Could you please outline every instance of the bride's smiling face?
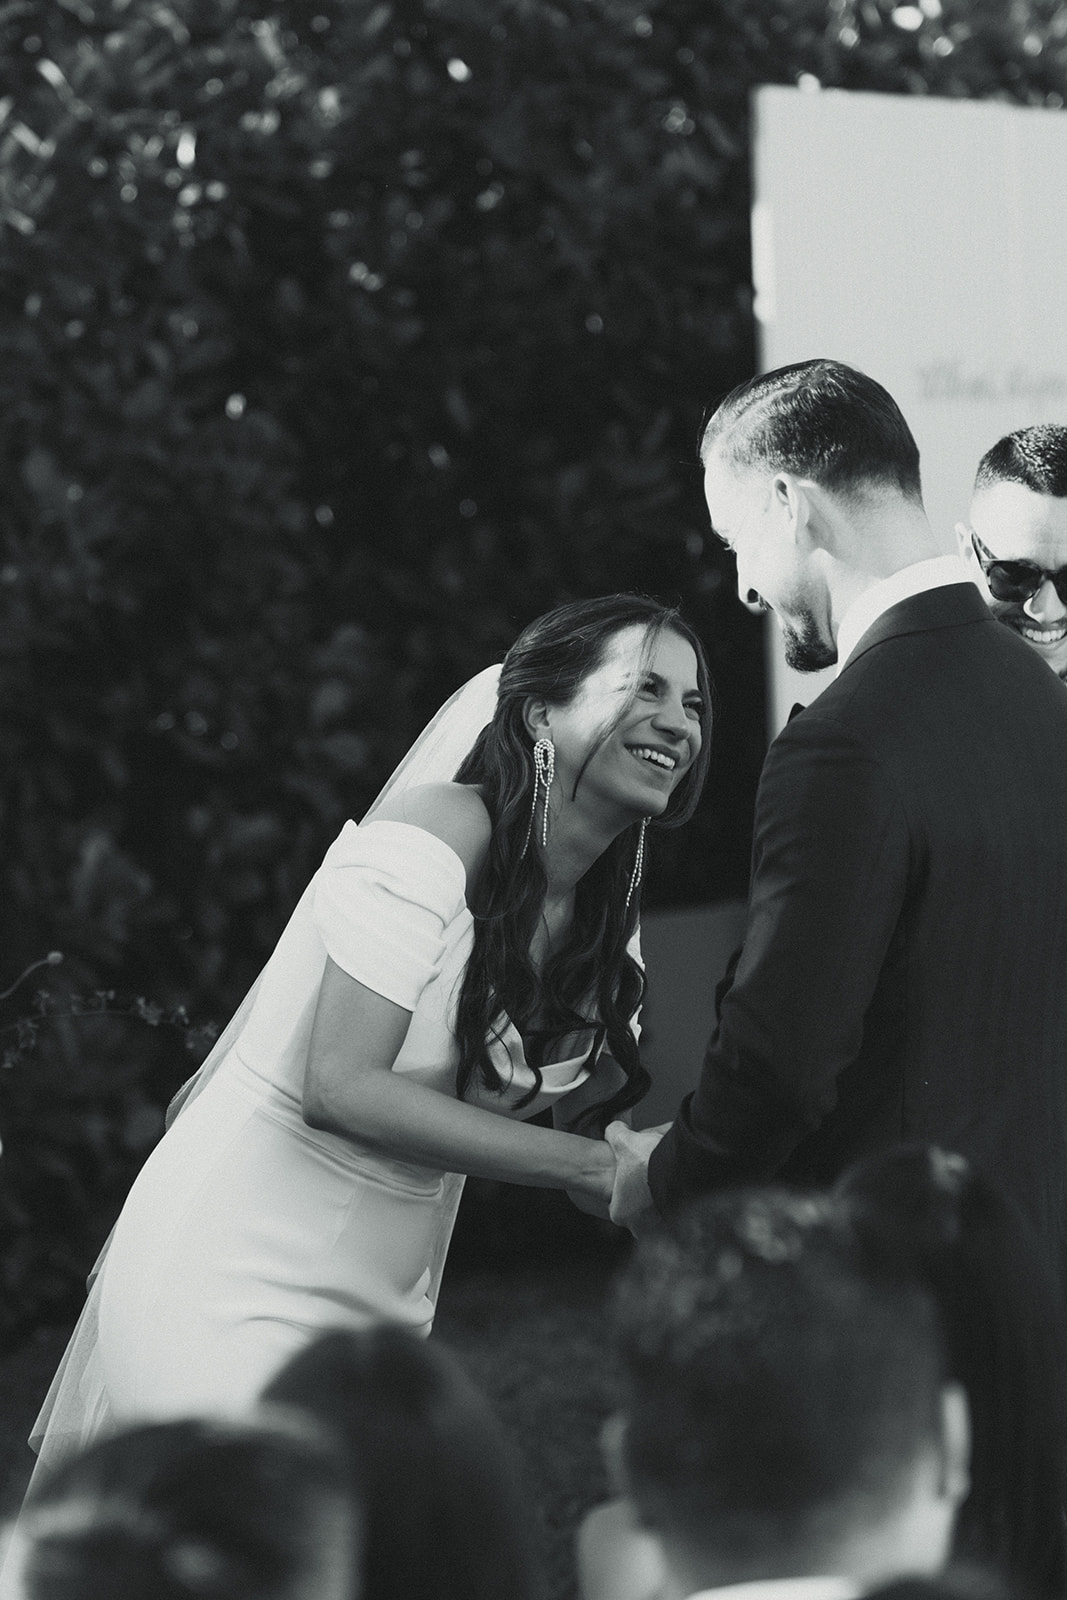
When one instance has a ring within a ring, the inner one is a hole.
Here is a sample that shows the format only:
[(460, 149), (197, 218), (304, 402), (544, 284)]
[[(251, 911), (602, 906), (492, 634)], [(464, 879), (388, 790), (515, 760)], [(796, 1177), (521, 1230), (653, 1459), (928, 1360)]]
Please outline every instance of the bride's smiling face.
[(554, 743), (556, 781), (560, 786), (560, 804), (574, 800), (581, 806), (603, 808), (622, 826), (639, 817), (662, 815), (675, 788), (692, 766), (701, 748), (703, 719), (706, 712), (699, 686), (695, 650), (682, 636), (666, 628), (650, 641), (645, 626), (633, 624), (622, 629), (609, 640), (601, 663), (586, 677), (573, 699), (565, 706), (545, 705), (529, 722), (535, 738), (545, 732)]

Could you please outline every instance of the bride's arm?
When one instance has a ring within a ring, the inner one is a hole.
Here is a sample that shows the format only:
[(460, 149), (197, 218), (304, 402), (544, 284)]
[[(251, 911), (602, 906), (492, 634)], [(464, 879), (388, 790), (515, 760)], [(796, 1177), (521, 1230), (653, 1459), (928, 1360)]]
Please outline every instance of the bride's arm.
[(310, 1127), (357, 1139), (363, 1145), (400, 1159), (465, 1174), (523, 1184), (570, 1190), (600, 1204), (604, 1216), (612, 1192), (615, 1158), (606, 1142), (526, 1124), (457, 1100), (391, 1071), (405, 1037), (412, 1013), (361, 984), (328, 958), (312, 1029), (303, 1095), (303, 1118)]

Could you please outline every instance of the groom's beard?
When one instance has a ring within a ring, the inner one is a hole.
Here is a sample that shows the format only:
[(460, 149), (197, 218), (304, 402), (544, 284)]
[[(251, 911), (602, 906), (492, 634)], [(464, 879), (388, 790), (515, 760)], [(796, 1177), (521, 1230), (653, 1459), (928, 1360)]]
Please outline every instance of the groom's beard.
[(788, 621), (782, 620), (785, 659), (788, 666), (799, 673), (817, 672), (835, 664), (838, 659), (837, 645), (821, 636), (814, 616), (809, 612), (801, 611)]

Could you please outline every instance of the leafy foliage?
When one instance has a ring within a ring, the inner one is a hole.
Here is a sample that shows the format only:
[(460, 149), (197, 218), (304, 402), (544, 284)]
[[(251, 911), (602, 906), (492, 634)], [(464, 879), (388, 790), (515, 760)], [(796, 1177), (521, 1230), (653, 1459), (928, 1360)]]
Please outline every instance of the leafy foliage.
[[(650, 893), (673, 903), (743, 891), (751, 801), (762, 752), (760, 629), (733, 601), (726, 555), (708, 544), (693, 449), (703, 408), (755, 366), (748, 263), (747, 94), (753, 83), (810, 77), (848, 87), (1061, 103), (1067, 74), (1065, 17), (1051, 0), (926, 0), (918, 7), (844, 0), (9, 0), (0, 6), (0, 445), (4, 475), (0, 562), (0, 930), (10, 972), (59, 945), (70, 994), (117, 988), (221, 1022), (252, 977), (339, 823), (361, 809), (445, 692), (502, 651), (524, 621), (558, 600), (613, 588), (639, 588), (682, 603), (707, 640), (722, 696), (709, 801), (688, 834), (658, 841)], [(3, 1074), (0, 1113), (7, 1149), (0, 1217), (16, 1242), (4, 1272), (14, 1326), (68, 1297), (90, 1237), (150, 1141), (147, 1119), (184, 1070), (181, 1050), (109, 1016), (76, 1025), (68, 1016), (43, 1027), (36, 1056)]]

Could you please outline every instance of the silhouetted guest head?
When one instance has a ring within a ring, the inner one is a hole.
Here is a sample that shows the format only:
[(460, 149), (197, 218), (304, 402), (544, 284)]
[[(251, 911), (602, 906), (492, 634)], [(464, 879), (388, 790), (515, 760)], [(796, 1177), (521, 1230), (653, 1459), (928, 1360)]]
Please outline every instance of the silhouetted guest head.
[(868, 580), (937, 551), (917, 550), (913, 540), (921, 528), (930, 539), (923, 512), (918, 447), (895, 401), (879, 383), (839, 361), (811, 360), (758, 376), (728, 393), (706, 424), (701, 445), (707, 503), (714, 532), (737, 555), (738, 593), (747, 604), (759, 602), (775, 611), (782, 629), (787, 663), (801, 671), (819, 670), (838, 659), (831, 590), (835, 575), (852, 568)]
[(1063, 1370), (1065, 1343), (1059, 1296), (1037, 1251), (1029, 1225), (1009, 1198), (962, 1157), (928, 1147), (904, 1146), (867, 1157), (844, 1174), (837, 1189), (855, 1207), (857, 1227), (906, 1252), (934, 1295), (942, 1315), (951, 1374), (967, 1392), (972, 1428), (971, 1489), (958, 1518), (953, 1554), (959, 1559), (995, 1565), (1008, 1581), (1036, 1595), (1067, 1593), (1067, 1541), (1065, 1537), (1067, 1405)]
[(141, 1426), (96, 1443), (39, 1485), (21, 1516), (12, 1553), (21, 1575), (20, 1600), (301, 1600), (353, 1600), (358, 1595), (359, 1523), (343, 1459), (335, 1444), (304, 1419), (265, 1415), (254, 1424), (171, 1421)]
[(960, 1390), (945, 1384), (944, 1357), (935, 1308), (925, 1289), (855, 1237), (847, 1204), (824, 1197), (804, 1197), (770, 1189), (708, 1197), (667, 1228), (641, 1240), (617, 1287), (615, 1318), (625, 1378), (622, 1459), (629, 1490), (644, 1524), (658, 1537), (673, 1581), (681, 1594), (744, 1581), (815, 1575), (846, 1577), (865, 1587), (902, 1570), (934, 1572), (944, 1560), (956, 1506), (966, 1489), (967, 1409)]
[(990, 606), (997, 619), (1020, 634), (1060, 677), (1067, 677), (1067, 425), (1049, 423), (1024, 428), (1003, 437), (983, 456), (977, 471), (968, 524), (956, 525), (962, 555), (981, 569)]
[(401, 1327), (382, 1325), (358, 1332), (339, 1330), (323, 1333), (287, 1363), (269, 1385), (263, 1397), (271, 1403), (300, 1407), (336, 1428), (346, 1446), (356, 1497), (364, 1518), (363, 1600), (527, 1600), (539, 1592), (530, 1523), (512, 1450), (485, 1399), (448, 1352)]

